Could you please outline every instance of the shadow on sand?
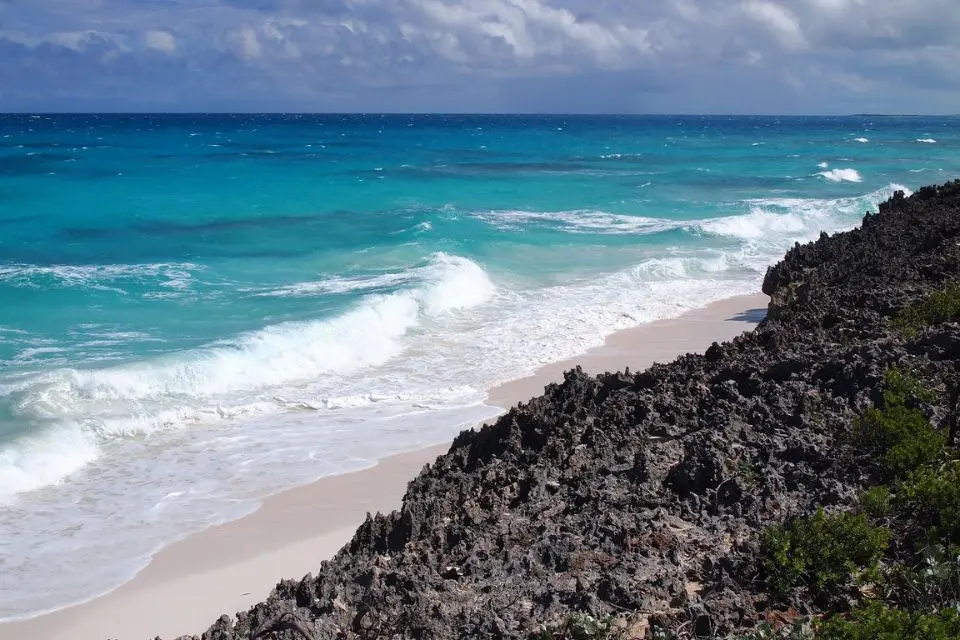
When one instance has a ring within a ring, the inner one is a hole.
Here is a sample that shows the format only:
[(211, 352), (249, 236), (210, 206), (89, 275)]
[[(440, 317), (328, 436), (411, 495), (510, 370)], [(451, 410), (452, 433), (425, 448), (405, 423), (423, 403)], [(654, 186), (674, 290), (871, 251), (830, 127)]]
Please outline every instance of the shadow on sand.
[(755, 309), (751, 309), (737, 314), (727, 319), (727, 321), (735, 321), (753, 323), (758, 323), (764, 319), (767, 313), (767, 308), (757, 308)]

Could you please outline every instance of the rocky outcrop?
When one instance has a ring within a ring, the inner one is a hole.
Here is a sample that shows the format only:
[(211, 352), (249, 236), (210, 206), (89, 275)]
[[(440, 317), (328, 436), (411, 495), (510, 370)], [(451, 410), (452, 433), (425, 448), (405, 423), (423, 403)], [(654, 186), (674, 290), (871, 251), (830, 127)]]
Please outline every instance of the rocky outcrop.
[[(560, 626), (572, 614), (619, 615), (638, 637), (651, 626), (714, 635), (754, 626), (774, 609), (759, 581), (758, 536), (765, 526), (814, 509), (850, 507), (872, 474), (851, 449), (849, 434), (854, 418), (878, 401), (883, 372), (893, 364), (908, 365), (942, 381), (944, 398), (954, 395), (960, 358), (960, 325), (945, 323), (907, 339), (891, 326), (890, 315), (960, 275), (960, 182), (924, 189), (908, 198), (899, 193), (864, 220), (862, 228), (794, 247), (767, 275), (762, 290), (771, 297), (768, 317), (757, 329), (734, 340), (644, 371), (591, 377), (578, 370), (481, 430), (461, 433), (448, 452), (410, 483), (400, 511), (368, 518), (342, 552), (299, 581), (282, 581), (268, 599), (234, 619), (223, 617), (201, 636), (206, 640), (322, 638), (528, 638), (547, 625)], [(934, 403), (924, 409), (936, 425), (955, 421), (955, 408)], [(816, 602), (792, 602), (797, 613), (817, 611)]]

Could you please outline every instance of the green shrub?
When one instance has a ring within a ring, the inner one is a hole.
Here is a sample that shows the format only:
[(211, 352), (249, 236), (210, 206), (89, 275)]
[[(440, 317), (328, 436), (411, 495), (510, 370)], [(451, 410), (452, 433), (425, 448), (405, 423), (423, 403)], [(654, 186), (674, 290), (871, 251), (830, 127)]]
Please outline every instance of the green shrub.
[[(755, 640), (815, 640), (813, 626), (809, 618), (798, 618), (792, 624), (776, 627), (767, 622), (762, 622), (754, 629), (747, 631), (740, 631), (732, 634), (706, 636), (702, 640)], [(659, 629), (653, 629), (651, 634), (652, 640), (690, 640), (694, 636), (684, 632), (677, 633)], [(635, 636), (626, 636), (622, 640), (640, 640)]]
[(912, 517), (918, 526), (928, 531), (929, 541), (950, 544), (960, 544), (960, 461), (954, 460), (941, 465), (923, 467), (918, 469), (897, 485), (894, 505), (900, 510)]
[(960, 317), (960, 283), (951, 282), (942, 290), (931, 294), (919, 302), (905, 308), (894, 316), (893, 323), (906, 337), (911, 337), (926, 328)]
[(599, 619), (587, 614), (577, 614), (572, 616), (568, 621), (568, 628), (570, 637), (574, 640), (600, 640), (608, 637), (611, 631), (612, 625), (612, 618), (606, 617)]
[(770, 590), (776, 597), (785, 597), (795, 587), (804, 585), (818, 592), (833, 591), (846, 584), (854, 573), (866, 569), (875, 569), (879, 558), (889, 539), (889, 530), (872, 526), (863, 514), (856, 515), (847, 513), (827, 515), (820, 508), (814, 515), (797, 519), (785, 526), (778, 525), (765, 529), (762, 539), (765, 572)]
[(931, 464), (941, 458), (946, 442), (945, 435), (931, 426), (921, 411), (900, 405), (893, 405), (878, 409), (874, 408), (867, 411), (857, 424), (857, 433), (860, 444), (874, 454), (887, 476), (893, 479), (921, 466)]
[(610, 637), (613, 627), (614, 618), (610, 616), (597, 618), (585, 613), (576, 613), (569, 616), (565, 622), (557, 629), (544, 628), (538, 633), (531, 636), (531, 640), (605, 640)]
[(778, 630), (768, 623), (762, 623), (753, 631), (749, 633), (728, 636), (726, 640), (814, 640), (812, 628), (808, 619), (798, 619), (792, 625), (782, 627)]
[(878, 519), (887, 517), (890, 513), (891, 508), (890, 503), (890, 488), (884, 485), (873, 487), (862, 494), (860, 501), (862, 509), (869, 517)]
[(933, 393), (924, 388), (916, 378), (898, 367), (893, 367), (885, 373), (882, 407), (869, 409), (858, 421), (855, 430), (859, 445), (867, 450), (877, 458), (888, 477), (896, 478), (922, 466), (933, 463), (941, 459), (947, 441), (946, 435), (934, 428), (919, 409), (910, 405), (920, 402), (930, 402), (933, 398)]
[(890, 608), (879, 602), (872, 601), (856, 609), (848, 619), (836, 616), (819, 625), (816, 634), (817, 640), (955, 640), (960, 637), (960, 616), (955, 609), (945, 609), (935, 614), (910, 613), (899, 609)]
[(894, 366), (888, 369), (884, 376), (884, 384), (883, 401), (885, 406), (908, 405), (911, 401), (932, 402), (936, 395), (924, 386), (914, 375), (900, 367)]

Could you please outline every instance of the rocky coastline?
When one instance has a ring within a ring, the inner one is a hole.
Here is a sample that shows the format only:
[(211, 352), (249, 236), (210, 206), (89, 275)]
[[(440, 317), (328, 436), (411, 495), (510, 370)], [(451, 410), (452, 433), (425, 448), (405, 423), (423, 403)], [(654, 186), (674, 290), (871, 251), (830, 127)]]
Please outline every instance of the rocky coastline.
[[(898, 576), (921, 560), (921, 546), (960, 544), (960, 530), (950, 530), (951, 516), (939, 502), (930, 514), (909, 501), (917, 468), (951, 473), (960, 393), (960, 306), (953, 310), (951, 288), (960, 276), (960, 181), (891, 198), (858, 229), (794, 247), (767, 274), (762, 289), (771, 299), (765, 322), (737, 339), (644, 371), (589, 376), (578, 370), (481, 430), (463, 432), (446, 453), (409, 484), (401, 510), (369, 517), (346, 547), (328, 562), (304, 557), (304, 568), (319, 565), (316, 574), (281, 582), (267, 600), (233, 618), (224, 616), (200, 636), (204, 640), (376, 638), (704, 638), (848, 637), (823, 625), (833, 619), (849, 631), (867, 606), (883, 606), (905, 616), (935, 616), (954, 605), (952, 591), (919, 605), (896, 590)], [(846, 524), (839, 541), (842, 571), (827, 573), (800, 563), (803, 535), (825, 535), (824, 549), (832, 544), (831, 532)], [(921, 443), (915, 446), (882, 420), (908, 416)], [(876, 541), (877, 550), (842, 555), (850, 539)], [(890, 461), (900, 446), (911, 448), (900, 467)], [(873, 423), (886, 440), (864, 436)]]

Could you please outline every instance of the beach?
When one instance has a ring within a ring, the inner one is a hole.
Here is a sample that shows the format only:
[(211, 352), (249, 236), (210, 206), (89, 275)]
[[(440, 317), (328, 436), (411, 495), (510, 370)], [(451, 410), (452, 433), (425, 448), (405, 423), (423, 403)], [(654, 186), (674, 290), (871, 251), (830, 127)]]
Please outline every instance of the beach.
[[(386, 458), (370, 469), (331, 477), (269, 497), (256, 512), (239, 520), (212, 527), (162, 549), (135, 578), (114, 591), (96, 600), (25, 621), (0, 625), (0, 639), (62, 640), (133, 640), (201, 633), (217, 616), (246, 609), (264, 598), (281, 578), (299, 578), (311, 572), (347, 542), (368, 513), (387, 512), (399, 507), (407, 482), (450, 447), (448, 443)], [(488, 403), (504, 409), (542, 393), (545, 385), (562, 379), (562, 373), (578, 365), (590, 374), (622, 370), (640, 371), (655, 362), (666, 363), (686, 352), (703, 352), (713, 341), (724, 342), (752, 328), (765, 316), (767, 297), (759, 294), (728, 298), (673, 319), (661, 320), (612, 334), (603, 345), (580, 356), (541, 367), (535, 374), (489, 389)]]
[[(6, 187), (24, 196), (0, 215), (9, 248), (0, 265), (0, 622), (23, 620), (94, 599), (132, 580), (163, 547), (255, 511), (266, 497), (327, 477), (370, 468), (380, 459), (442, 443), (499, 413), (493, 404), (526, 400), (542, 388), (540, 381), (497, 387), (545, 366), (552, 376), (615, 333), (760, 290), (766, 271), (794, 244), (855, 227), (896, 191), (917, 185), (914, 171), (953, 170), (955, 137), (944, 130), (933, 145), (914, 142), (945, 122), (810, 118), (785, 127), (775, 118), (528, 116), (224, 116), (101, 116), (14, 117), (1, 161), (38, 167), (38, 175), (10, 175)], [(592, 354), (615, 370), (628, 365), (614, 340)], [(72, 150), (61, 159), (32, 154), (50, 143)]]
[(960, 119), (952, 62), (960, 56), (953, 4), (858, 0), (620, 3), (555, 0), (88, 2), (72, 13), (66, 1), (0, 0), (3, 83), (0, 122), (0, 640), (646, 640), (651, 639), (960, 640)]

